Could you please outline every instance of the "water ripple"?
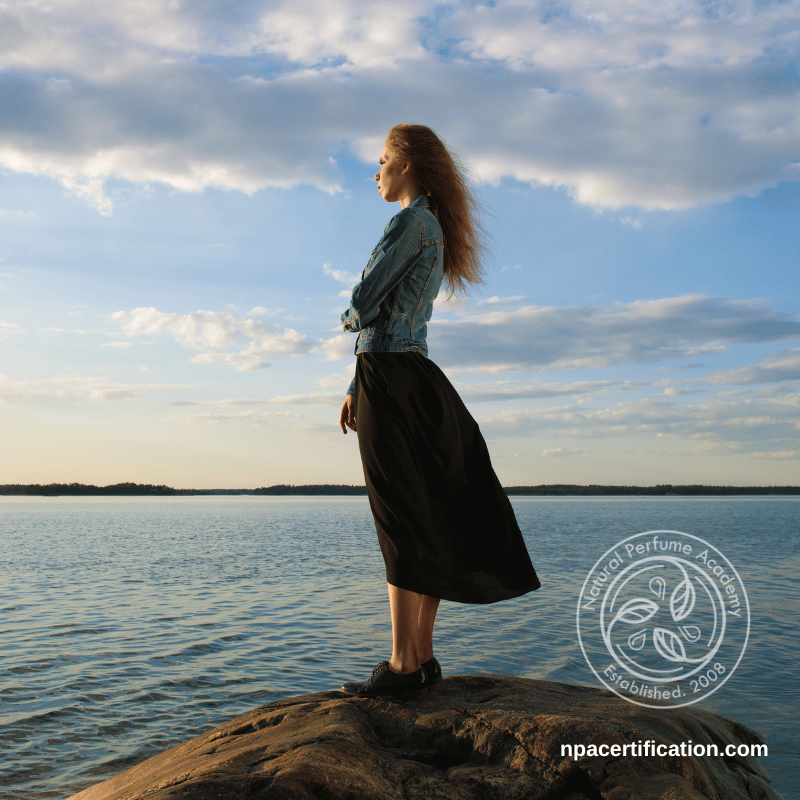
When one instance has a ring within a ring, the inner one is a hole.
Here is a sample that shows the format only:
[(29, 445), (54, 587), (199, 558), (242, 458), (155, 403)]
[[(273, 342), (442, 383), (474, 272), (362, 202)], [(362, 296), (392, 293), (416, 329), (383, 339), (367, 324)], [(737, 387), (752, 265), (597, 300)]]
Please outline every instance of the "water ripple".
[[(277, 698), (339, 687), (341, 680), (366, 674), (389, 650), (391, 633), (382, 563), (366, 498), (228, 498), (17, 498), (0, 500), (0, 699), (1, 796), (6, 800), (63, 798), (217, 724)], [(656, 498), (619, 499), (513, 498), (518, 518), (543, 583), (543, 590), (514, 601), (485, 607), (443, 603), (437, 622), (437, 653), (447, 673), (496, 672), (596, 686), (578, 646), (574, 618), (579, 588), (596, 558), (624, 537), (650, 529), (679, 529), (712, 540), (740, 570), (752, 607), (752, 642), (735, 676), (702, 706), (733, 717), (771, 737), (767, 766), (779, 791), (788, 793), (800, 783), (794, 744), (800, 732), (793, 710), (800, 563), (797, 500)]]

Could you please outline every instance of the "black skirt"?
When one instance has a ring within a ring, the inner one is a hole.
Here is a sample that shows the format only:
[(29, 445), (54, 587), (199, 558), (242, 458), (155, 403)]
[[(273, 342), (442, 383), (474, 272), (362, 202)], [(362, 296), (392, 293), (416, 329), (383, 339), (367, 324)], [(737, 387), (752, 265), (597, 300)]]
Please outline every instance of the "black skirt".
[(389, 584), (421, 594), (464, 603), (492, 603), (525, 594), (540, 587), (510, 503), (495, 474), (481, 432), (448, 379), (434, 363), (416, 351), (386, 353), (362, 352), (357, 357), (355, 392), (357, 434), (367, 488)]

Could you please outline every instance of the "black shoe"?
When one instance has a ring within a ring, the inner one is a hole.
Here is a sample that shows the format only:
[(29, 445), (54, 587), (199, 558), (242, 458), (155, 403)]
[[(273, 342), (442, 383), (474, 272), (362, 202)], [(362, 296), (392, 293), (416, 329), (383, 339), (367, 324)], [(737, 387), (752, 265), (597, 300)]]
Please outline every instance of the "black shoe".
[(425, 671), (427, 679), (427, 684), (430, 686), (441, 684), (443, 680), (441, 666), (436, 658), (431, 658), (420, 666)]
[(389, 662), (384, 660), (375, 667), (369, 679), (363, 682), (347, 682), (342, 685), (342, 691), (348, 694), (363, 697), (368, 697), (399, 692), (412, 691), (417, 691), (427, 688), (428, 683), (426, 671), (421, 668), (416, 672), (403, 675), (392, 672), (389, 668)]

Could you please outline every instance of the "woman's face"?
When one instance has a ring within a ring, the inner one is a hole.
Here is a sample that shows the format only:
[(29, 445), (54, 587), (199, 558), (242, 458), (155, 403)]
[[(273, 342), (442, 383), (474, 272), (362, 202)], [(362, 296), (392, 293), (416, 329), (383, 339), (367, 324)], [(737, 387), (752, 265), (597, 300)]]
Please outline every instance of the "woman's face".
[(412, 176), (410, 164), (401, 162), (399, 155), (385, 144), (380, 159), (380, 169), (374, 177), (378, 184), (378, 189), (384, 199), (388, 202), (402, 202), (413, 189), (416, 183)]

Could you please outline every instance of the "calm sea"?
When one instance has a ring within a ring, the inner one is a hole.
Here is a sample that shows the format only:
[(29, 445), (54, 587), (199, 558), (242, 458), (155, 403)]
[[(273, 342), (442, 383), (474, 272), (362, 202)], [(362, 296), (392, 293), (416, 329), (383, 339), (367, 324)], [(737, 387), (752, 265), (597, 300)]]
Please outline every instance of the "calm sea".
[[(390, 655), (390, 627), (382, 563), (366, 498), (289, 498), (245, 496), (170, 498), (0, 498), (0, 797), (6, 800), (66, 797), (190, 737), (276, 698), (338, 688), (343, 679), (364, 678), (378, 661)], [(598, 686), (580, 651), (575, 619), (578, 596), (588, 572), (604, 552), (625, 537), (648, 530), (678, 530), (701, 537), (722, 551), (739, 572), (749, 597), (752, 625), (745, 656), (727, 683), (697, 706), (737, 719), (768, 737), (769, 755), (764, 761), (776, 789), (790, 799), (800, 794), (800, 706), (797, 689), (800, 598), (800, 498), (511, 498), (543, 588), (522, 598), (487, 607), (442, 603), (435, 635), (435, 649), (446, 673), (493, 672)]]

